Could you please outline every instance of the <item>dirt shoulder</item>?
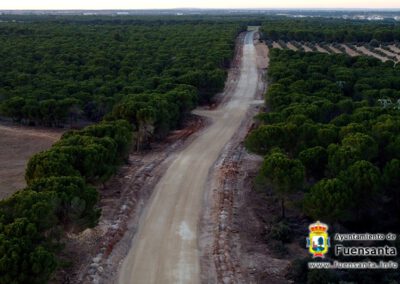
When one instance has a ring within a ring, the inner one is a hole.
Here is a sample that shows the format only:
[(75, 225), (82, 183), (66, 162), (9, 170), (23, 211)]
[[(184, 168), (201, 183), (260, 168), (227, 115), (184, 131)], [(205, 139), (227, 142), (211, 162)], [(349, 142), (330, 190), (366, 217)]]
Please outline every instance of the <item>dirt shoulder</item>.
[(0, 124), (0, 179), (0, 200), (10, 196), (15, 192), (25, 187), (26, 185), (24, 176), (27, 163), (31, 156), (39, 152), (47, 149), (60, 138), (63, 132), (62, 130), (56, 129), (17, 126), (12, 124), (6, 123), (8, 124)]
[(257, 61), (256, 59), (257, 65), (257, 66), (261, 71), (259, 72), (264, 72), (264, 70), (268, 67), (269, 63), (269, 49), (267, 45), (262, 42), (259, 41), (259, 34), (256, 34), (255, 39), (254, 46), (255, 44), (256, 51)]

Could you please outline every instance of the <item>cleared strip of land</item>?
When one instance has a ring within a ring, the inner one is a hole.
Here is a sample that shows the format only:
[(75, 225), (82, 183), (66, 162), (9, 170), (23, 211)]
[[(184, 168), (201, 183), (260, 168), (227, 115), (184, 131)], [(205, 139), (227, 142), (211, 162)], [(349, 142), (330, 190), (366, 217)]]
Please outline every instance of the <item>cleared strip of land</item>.
[(398, 54), (400, 54), (400, 48), (396, 47), (398, 46), (392, 45), (387, 46), (394, 52)]
[(308, 46), (304, 44), (302, 44), (302, 48), (303, 47), (305, 52), (312, 52), (312, 49)]
[(362, 46), (355, 46), (355, 47), (357, 50), (358, 51), (365, 55), (374, 57), (382, 61), (383, 62), (387, 62), (385, 61), (389, 60), (389, 59), (373, 52), (367, 49), (366, 47)]
[(398, 62), (400, 59), (400, 54), (397, 54), (393, 52), (391, 52), (383, 48), (379, 47), (375, 49), (378, 50), (383, 53), (390, 57), (395, 57)]
[(329, 45), (329, 47), (333, 52), (337, 54), (341, 54), (342, 52), (342, 51), (332, 45)]
[(274, 41), (272, 44), (273, 48), (283, 49), (281, 45), (277, 42)]
[(287, 42), (287, 48), (292, 49), (290, 50), (297, 51), (298, 49), (298, 48), (290, 42)]
[(321, 45), (317, 45), (315, 46), (318, 52), (325, 53), (329, 54), (330, 52), (320, 46)]
[(340, 45), (345, 49), (346, 54), (348, 54), (348, 55), (353, 57), (356, 56), (360, 56), (360, 53), (359, 53), (353, 49), (348, 46), (349, 45), (344, 44)]

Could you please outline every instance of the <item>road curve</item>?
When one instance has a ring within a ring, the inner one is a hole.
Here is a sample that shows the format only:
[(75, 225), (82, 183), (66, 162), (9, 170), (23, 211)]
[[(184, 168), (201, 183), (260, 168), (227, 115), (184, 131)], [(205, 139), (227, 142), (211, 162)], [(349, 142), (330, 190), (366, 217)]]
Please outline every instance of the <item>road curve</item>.
[(217, 159), (224, 146), (227, 144), (239, 127), (249, 107), (255, 96), (258, 83), (258, 75), (256, 61), (256, 52), (253, 43), (254, 32), (247, 32), (244, 43), (240, 77), (236, 88), (229, 94), (230, 100), (218, 109), (210, 112), (209, 116), (212, 120), (212, 124), (207, 128), (180, 153), (179, 153), (157, 185), (141, 220), (131, 247), (119, 270), (118, 283), (124, 284), (181, 283), (200, 283), (200, 264), (198, 244), (198, 223), (200, 219), (203, 197), (206, 186), (209, 171)]

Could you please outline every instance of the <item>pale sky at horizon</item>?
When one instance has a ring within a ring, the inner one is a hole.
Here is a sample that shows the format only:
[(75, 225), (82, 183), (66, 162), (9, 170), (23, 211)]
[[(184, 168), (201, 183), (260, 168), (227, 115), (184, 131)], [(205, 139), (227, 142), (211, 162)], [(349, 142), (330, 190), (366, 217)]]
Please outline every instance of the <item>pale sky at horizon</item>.
[(159, 0), (104, 0), (71, 0), (67, 1), (47, 0), (0, 0), (0, 10), (23, 9), (36, 9), (40, 10), (47, 9), (135, 9), (160, 9), (183, 8), (275, 8), (369, 8), (374, 8), (381, 9), (385, 8), (400, 9), (400, 0), (308, 0), (286, 0), (282, 1), (262, 0), (231, 0), (227, 1), (217, 0), (194, 0), (190, 1), (178, 0), (171, 0), (167, 1)]

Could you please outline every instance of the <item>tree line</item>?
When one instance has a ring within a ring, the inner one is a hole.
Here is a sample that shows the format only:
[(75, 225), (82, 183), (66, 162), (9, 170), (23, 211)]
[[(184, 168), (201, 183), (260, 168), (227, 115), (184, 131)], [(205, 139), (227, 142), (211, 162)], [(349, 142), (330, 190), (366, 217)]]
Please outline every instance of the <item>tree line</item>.
[(351, 42), (355, 43), (362, 42), (368, 42), (375, 40), (379, 42), (391, 42), (400, 40), (400, 23), (393, 20), (389, 21), (374, 21), (374, 22), (363, 20), (350, 20), (326, 18), (298, 18), (279, 17), (266, 19), (263, 23), (261, 30), (263, 39), (270, 40), (284, 40), (320, 42)]
[[(274, 195), (281, 203), (280, 221), (274, 225), (275, 235), (281, 237), (291, 231), (291, 225), (286, 216), (287, 203), (298, 208), (298, 217), (305, 216), (311, 221), (321, 220), (331, 225), (331, 231), (337, 229), (361, 232), (390, 232), (399, 233), (400, 207), (400, 110), (382, 107), (378, 100), (384, 98), (400, 99), (400, 66), (393, 67), (393, 63), (382, 63), (374, 58), (364, 57), (352, 58), (342, 54), (307, 53), (273, 49), (268, 74), (272, 82), (265, 96), (266, 103), (271, 111), (257, 115), (259, 126), (248, 135), (245, 144), (249, 150), (265, 156), (255, 184), (265, 192)], [(307, 275), (308, 270), (304, 265), (293, 278), (298, 283), (311, 283), (337, 283), (341, 280), (350, 282), (367, 283), (389, 283), (399, 277), (398, 272), (386, 273), (383, 281), (383, 274), (377, 272), (373, 274), (350, 272), (339, 273), (329, 272), (311, 272)], [(312, 280), (318, 274), (319, 282)]]

